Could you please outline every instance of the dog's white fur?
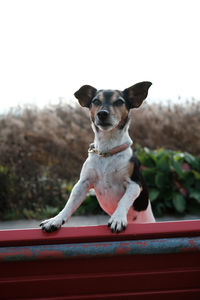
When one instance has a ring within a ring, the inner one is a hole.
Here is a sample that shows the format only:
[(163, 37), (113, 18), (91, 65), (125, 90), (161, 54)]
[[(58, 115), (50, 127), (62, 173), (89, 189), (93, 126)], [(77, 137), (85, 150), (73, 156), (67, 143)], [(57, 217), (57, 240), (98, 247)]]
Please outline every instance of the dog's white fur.
[[(127, 226), (127, 222), (130, 223), (156, 222), (152, 213), (150, 201), (146, 210), (138, 212), (133, 209), (133, 203), (139, 195), (141, 191), (140, 186), (135, 182), (131, 180), (127, 167), (127, 161), (130, 161), (133, 153), (131, 147), (128, 147), (127, 149), (114, 155), (107, 157), (101, 157), (94, 153), (89, 153), (88, 157), (83, 166), (78, 183), (75, 185), (69, 199), (64, 208), (58, 215), (53, 218), (46, 220), (41, 223), (42, 228), (46, 231), (53, 231), (59, 228), (64, 222), (68, 221), (73, 213), (81, 204), (85, 198), (88, 192), (91, 188), (95, 189), (99, 203), (105, 212), (111, 216), (108, 223), (112, 231), (118, 232), (122, 230)], [(95, 134), (94, 145), (95, 149), (102, 152), (107, 152), (118, 145), (127, 144), (131, 145), (132, 141), (128, 133), (129, 121), (121, 131), (116, 127), (119, 122), (114, 119), (112, 123), (115, 126), (111, 126), (105, 130), (101, 129), (101, 126), (98, 126), (98, 131), (95, 122), (91, 124)]]

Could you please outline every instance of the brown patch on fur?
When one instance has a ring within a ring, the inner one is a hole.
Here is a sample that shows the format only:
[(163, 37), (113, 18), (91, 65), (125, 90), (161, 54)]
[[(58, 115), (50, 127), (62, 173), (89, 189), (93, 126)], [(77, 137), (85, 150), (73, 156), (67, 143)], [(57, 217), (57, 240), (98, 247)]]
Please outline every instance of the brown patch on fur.
[(94, 122), (96, 115), (100, 109), (100, 107), (93, 105), (92, 104), (90, 111), (92, 121)]
[(119, 115), (119, 119), (120, 121), (117, 127), (117, 128), (121, 128), (125, 123), (127, 119), (128, 115), (128, 111), (125, 106), (124, 104), (123, 106), (119, 107), (115, 107), (114, 109), (118, 118)]
[(133, 173), (134, 169), (134, 163), (133, 162), (129, 162), (128, 169), (128, 174), (130, 178)]

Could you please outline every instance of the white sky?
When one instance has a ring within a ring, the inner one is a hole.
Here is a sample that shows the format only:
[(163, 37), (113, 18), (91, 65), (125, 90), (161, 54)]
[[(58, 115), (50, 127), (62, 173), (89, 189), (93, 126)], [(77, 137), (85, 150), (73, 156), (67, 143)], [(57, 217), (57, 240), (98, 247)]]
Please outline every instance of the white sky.
[(31, 103), (43, 104), (61, 97), (74, 100), (73, 94), (82, 84), (89, 84), (99, 88), (112, 88), (123, 89), (139, 81), (148, 80), (153, 82), (148, 99), (173, 99), (194, 97), (200, 100), (200, 82), (199, 78), (200, 66), (200, 0), (77, 0), (0, 0), (0, 111), (20, 103)]

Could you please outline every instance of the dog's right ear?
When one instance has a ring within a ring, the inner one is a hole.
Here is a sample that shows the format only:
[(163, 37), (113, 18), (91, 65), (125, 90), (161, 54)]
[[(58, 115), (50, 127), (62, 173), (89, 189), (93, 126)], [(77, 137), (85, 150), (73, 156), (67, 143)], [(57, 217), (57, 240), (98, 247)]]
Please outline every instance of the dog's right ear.
[(94, 97), (97, 91), (97, 89), (89, 85), (85, 85), (81, 87), (78, 91), (74, 93), (74, 95), (78, 100), (81, 106), (85, 107), (89, 107), (91, 103), (91, 101)]

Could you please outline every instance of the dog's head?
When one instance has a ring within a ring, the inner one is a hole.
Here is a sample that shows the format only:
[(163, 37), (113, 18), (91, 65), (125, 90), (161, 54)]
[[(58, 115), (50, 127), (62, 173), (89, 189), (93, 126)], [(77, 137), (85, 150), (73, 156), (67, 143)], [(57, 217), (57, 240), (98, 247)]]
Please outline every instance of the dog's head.
[(78, 100), (81, 106), (86, 107), (90, 109), (91, 119), (94, 124), (101, 130), (109, 131), (117, 127), (121, 129), (124, 127), (128, 120), (128, 114), (130, 109), (139, 107), (147, 96), (149, 87), (153, 84), (150, 82), (145, 81), (136, 84), (128, 88), (123, 91), (115, 90), (98, 90), (93, 87), (89, 85), (85, 85), (80, 88), (74, 95)]

